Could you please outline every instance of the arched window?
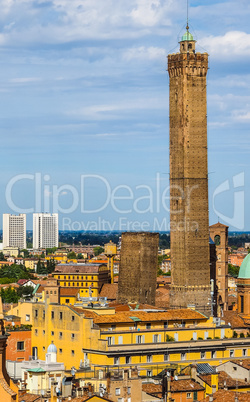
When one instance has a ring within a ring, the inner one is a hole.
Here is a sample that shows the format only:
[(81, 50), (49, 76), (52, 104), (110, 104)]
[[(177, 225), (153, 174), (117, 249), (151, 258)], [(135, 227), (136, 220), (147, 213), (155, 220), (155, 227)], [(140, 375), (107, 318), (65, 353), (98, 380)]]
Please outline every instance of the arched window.
[(216, 235), (214, 239), (215, 246), (216, 244), (217, 246), (221, 244), (220, 243), (221, 240), (219, 235)]

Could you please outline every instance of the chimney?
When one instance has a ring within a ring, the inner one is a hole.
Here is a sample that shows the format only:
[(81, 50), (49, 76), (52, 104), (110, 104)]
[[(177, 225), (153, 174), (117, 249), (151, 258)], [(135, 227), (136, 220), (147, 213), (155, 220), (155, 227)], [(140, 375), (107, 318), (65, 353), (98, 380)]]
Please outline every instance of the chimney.
[(213, 402), (214, 400), (213, 395), (210, 395), (209, 398), (209, 402)]

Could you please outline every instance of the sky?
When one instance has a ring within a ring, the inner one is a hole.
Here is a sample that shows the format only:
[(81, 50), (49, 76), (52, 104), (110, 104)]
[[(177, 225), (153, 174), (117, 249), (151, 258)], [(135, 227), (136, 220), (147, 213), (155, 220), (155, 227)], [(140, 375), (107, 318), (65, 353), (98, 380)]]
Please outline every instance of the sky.
[[(27, 213), (27, 227), (32, 229), (32, 212), (58, 212), (60, 230), (169, 230), (168, 190), (169, 186), (169, 121), (167, 55), (178, 51), (178, 41), (185, 30), (187, 14), (186, 0), (0, 0), (0, 129), (1, 133), (0, 152), (0, 213)], [(210, 225), (219, 221), (236, 231), (250, 230), (250, 103), (250, 0), (189, 0), (189, 21), (190, 31), (197, 41), (197, 50), (209, 53), (209, 70), (207, 78), (209, 202)]]

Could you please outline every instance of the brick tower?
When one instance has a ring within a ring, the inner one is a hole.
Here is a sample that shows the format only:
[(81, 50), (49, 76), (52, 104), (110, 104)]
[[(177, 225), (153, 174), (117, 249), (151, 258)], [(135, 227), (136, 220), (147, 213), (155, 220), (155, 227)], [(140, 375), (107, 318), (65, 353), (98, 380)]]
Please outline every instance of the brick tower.
[(121, 251), (121, 256), (118, 287), (118, 302), (123, 303), (133, 302), (136, 303), (143, 303), (155, 305), (156, 281), (157, 275), (158, 257), (159, 233), (139, 232), (127, 232), (122, 234)]
[(218, 223), (210, 226), (210, 235), (211, 239), (215, 242), (217, 259), (216, 262), (216, 274), (217, 296), (217, 302), (218, 310), (217, 314), (219, 317), (223, 316), (223, 311), (228, 309), (228, 226), (225, 225), (218, 222)]
[(211, 310), (210, 303), (209, 235), (208, 204), (207, 140), (206, 78), (208, 67), (208, 53), (196, 53), (195, 48), (196, 43), (187, 26), (187, 30), (180, 42), (180, 52), (168, 55), (168, 71), (170, 79), (170, 193), (171, 256), (172, 285), (170, 295), (170, 303), (173, 308), (179, 308), (193, 305), (198, 310), (209, 315)]

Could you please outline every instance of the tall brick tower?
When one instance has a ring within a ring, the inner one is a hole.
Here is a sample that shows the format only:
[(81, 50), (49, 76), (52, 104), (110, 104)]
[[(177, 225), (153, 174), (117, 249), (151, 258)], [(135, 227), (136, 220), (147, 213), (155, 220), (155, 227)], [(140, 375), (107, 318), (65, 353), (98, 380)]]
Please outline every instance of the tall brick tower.
[(211, 312), (210, 300), (209, 236), (208, 203), (207, 139), (206, 77), (208, 69), (208, 53), (196, 53), (195, 48), (196, 42), (191, 34), (187, 25), (187, 29), (180, 42), (180, 52), (168, 55), (168, 71), (170, 79), (170, 198), (171, 251), (172, 283), (170, 297), (170, 303), (173, 308), (179, 308), (194, 305), (196, 309), (207, 314)]

